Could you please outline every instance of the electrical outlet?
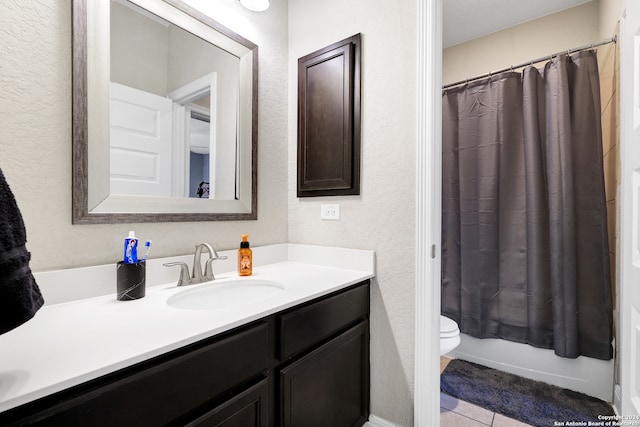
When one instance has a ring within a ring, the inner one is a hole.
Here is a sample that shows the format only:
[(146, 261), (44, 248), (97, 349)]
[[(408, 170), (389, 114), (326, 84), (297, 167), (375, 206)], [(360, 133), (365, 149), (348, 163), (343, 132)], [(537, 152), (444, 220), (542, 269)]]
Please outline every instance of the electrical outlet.
[(340, 204), (321, 204), (321, 213), (320, 218), (324, 220), (340, 220)]

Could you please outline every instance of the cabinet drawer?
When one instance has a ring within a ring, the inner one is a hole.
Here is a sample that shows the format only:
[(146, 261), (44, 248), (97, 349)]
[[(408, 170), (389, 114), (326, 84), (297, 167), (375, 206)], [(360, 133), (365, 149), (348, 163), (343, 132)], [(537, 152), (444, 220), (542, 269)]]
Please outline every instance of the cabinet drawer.
[(268, 327), (265, 322), (250, 328), (165, 361), (154, 364), (150, 362), (133, 373), (128, 369), (124, 377), (103, 382), (98, 381), (93, 387), (78, 390), (73, 397), (47, 408), (21, 421), (16, 425), (45, 425), (56, 426), (69, 425), (113, 426), (117, 425), (136, 426), (164, 425), (243, 382), (255, 377), (267, 369)]
[(317, 302), (313, 302), (305, 307), (293, 310), (279, 315), (277, 321), (279, 332), (278, 355), (280, 360), (285, 360), (305, 350), (310, 348), (361, 319), (367, 318), (369, 311), (369, 282), (367, 281), (361, 285)]

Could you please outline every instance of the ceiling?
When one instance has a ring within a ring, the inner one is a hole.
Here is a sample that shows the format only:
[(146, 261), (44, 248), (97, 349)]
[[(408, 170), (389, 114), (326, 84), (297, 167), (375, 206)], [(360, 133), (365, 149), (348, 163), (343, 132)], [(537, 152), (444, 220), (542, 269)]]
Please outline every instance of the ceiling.
[(537, 18), (592, 1), (591, 0), (450, 0), (443, 0), (443, 46), (447, 47), (467, 41), (523, 23)]

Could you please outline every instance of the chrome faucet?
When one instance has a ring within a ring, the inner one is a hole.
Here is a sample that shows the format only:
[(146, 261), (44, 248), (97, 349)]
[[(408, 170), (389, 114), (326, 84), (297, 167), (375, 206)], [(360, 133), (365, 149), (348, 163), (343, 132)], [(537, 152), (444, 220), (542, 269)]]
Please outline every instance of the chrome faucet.
[[(180, 276), (176, 286), (195, 284), (215, 280), (212, 265), (213, 261), (220, 259), (221, 261), (228, 258), (225, 256), (219, 256), (213, 247), (207, 243), (201, 243), (196, 246), (194, 257), (192, 274), (189, 276), (189, 269), (186, 263), (182, 262), (176, 262), (166, 263), (162, 265), (169, 267), (174, 266), (181, 266)], [(206, 249), (209, 254), (209, 256), (205, 263), (205, 270), (203, 275), (201, 264), (201, 258), (203, 249)]]

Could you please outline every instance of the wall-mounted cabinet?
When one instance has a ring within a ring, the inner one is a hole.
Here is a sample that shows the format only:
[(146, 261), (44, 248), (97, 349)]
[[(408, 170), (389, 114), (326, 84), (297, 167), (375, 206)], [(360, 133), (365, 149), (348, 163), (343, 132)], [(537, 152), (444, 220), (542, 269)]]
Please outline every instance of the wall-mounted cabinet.
[(298, 59), (298, 169), (297, 192), (298, 197), (318, 196), (360, 195), (360, 66), (361, 34), (350, 37)]
[(311, 301), (169, 353), (13, 409), (0, 414), (0, 426), (35, 426), (154, 426), (169, 425), (242, 427), (299, 426), (311, 425), (333, 427), (362, 426), (369, 416), (369, 281)]

